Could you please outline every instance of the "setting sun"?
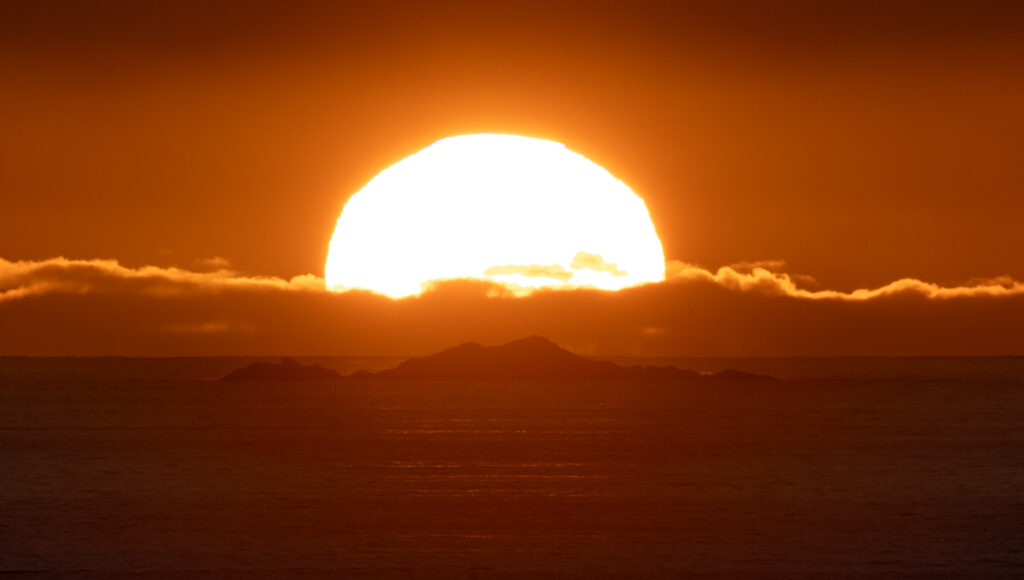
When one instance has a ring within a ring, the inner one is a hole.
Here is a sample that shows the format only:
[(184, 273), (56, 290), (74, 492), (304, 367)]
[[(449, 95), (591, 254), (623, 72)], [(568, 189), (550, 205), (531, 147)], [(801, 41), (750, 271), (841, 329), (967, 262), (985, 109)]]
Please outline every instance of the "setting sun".
[(367, 289), (397, 298), (420, 293), (427, 281), (474, 277), (500, 282), (520, 292), (543, 287), (592, 287), (613, 290), (664, 279), (664, 254), (643, 200), (605, 169), (556, 142), (511, 135), (479, 134), (445, 138), (381, 172), (347, 202), (337, 223), (325, 269), (326, 285), (332, 290)]
[(1024, 147), (1023, 2), (800, 0), (795, 2), (374, 0), (294, 2), (0, 1), (0, 396), (0, 580), (60, 578), (512, 578), (1024, 578)]

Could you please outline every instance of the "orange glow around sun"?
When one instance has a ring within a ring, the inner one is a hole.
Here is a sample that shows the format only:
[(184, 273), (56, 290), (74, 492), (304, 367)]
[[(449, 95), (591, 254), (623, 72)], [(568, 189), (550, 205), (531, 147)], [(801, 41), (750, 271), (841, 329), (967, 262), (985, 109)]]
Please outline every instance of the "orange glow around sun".
[(326, 286), (333, 290), (366, 289), (398, 298), (420, 293), (426, 283), (441, 279), (472, 278), (500, 282), (519, 294), (546, 287), (592, 287), (611, 290), (664, 279), (664, 252), (642, 198), (600, 166), (556, 142), (512, 135), (480, 134), (445, 138), (382, 171), (348, 201), (337, 223), (325, 269)]

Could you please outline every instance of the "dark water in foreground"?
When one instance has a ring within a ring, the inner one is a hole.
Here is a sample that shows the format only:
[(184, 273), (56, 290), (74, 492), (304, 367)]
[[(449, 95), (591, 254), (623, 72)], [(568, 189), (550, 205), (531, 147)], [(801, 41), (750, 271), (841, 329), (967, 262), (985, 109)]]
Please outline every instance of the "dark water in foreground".
[[(803, 363), (788, 375), (809, 377), (771, 384), (718, 383), (689, 386), (610, 384), (225, 384), (184, 378), (219, 368), (219, 359), (0, 360), (0, 577), (246, 578), (579, 576), (584, 577), (1021, 577), (1024, 563), (1024, 359), (905, 359), (887, 359), (880, 370), (848, 361)], [(132, 364), (173, 370), (141, 380)], [(337, 359), (337, 368), (385, 363)]]

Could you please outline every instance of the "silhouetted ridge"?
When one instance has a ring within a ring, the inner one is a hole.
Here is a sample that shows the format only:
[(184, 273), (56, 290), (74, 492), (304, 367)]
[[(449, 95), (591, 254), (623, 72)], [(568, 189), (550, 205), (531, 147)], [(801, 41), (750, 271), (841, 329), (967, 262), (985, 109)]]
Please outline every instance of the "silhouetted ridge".
[[(358, 373), (354, 378), (369, 378), (415, 380), (583, 380), (658, 381), (697, 380), (706, 378), (696, 372), (672, 367), (625, 367), (606, 361), (595, 361), (575, 354), (540, 336), (532, 336), (498, 346), (483, 346), (474, 342), (465, 343), (429, 356), (410, 359), (393, 368), (375, 373)], [(773, 379), (770, 377), (730, 370), (711, 377), (730, 380)]]
[(389, 379), (415, 379), (438, 380), (498, 379), (507, 380), (542, 379), (573, 379), (598, 378), (609, 370), (604, 365), (578, 356), (541, 337), (530, 337), (499, 346), (485, 346), (475, 343), (466, 343), (429, 356), (407, 360), (395, 368), (379, 372), (376, 376)]
[(492, 381), (544, 380), (557, 381), (625, 381), (664, 382), (706, 380), (773, 380), (773, 377), (729, 370), (710, 375), (702, 375), (694, 371), (667, 366), (621, 366), (608, 361), (596, 361), (575, 354), (540, 336), (532, 336), (498, 346), (484, 346), (475, 342), (467, 342), (432, 355), (406, 360), (394, 368), (374, 373), (362, 371), (343, 378), (334, 371), (317, 365), (303, 366), (287, 357), (279, 363), (267, 363), (257, 362), (231, 372), (221, 380), (276, 381), (331, 381), (345, 378), (363, 380), (437, 380), (454, 381), (469, 380)]
[(235, 370), (220, 379), (231, 381), (236, 380), (259, 381), (334, 381), (342, 379), (341, 375), (334, 371), (318, 365), (303, 366), (291, 358), (283, 358), (280, 363), (274, 363), (254, 362), (247, 366)]

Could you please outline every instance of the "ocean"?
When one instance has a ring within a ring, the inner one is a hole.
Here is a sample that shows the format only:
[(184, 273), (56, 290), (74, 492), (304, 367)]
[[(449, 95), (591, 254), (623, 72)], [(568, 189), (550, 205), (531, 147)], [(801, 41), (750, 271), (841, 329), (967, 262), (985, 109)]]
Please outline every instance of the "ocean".
[[(1024, 358), (615, 359), (622, 363), (670, 364), (707, 371), (735, 368), (784, 378), (773, 383), (711, 382), (690, 384), (369, 382), (325, 383), (226, 383), (211, 380), (256, 358), (0, 358), (0, 576), (14, 578), (435, 578), (474, 577), (699, 578), (1024, 577)], [(394, 366), (401, 358), (300, 357), (348, 373)]]

